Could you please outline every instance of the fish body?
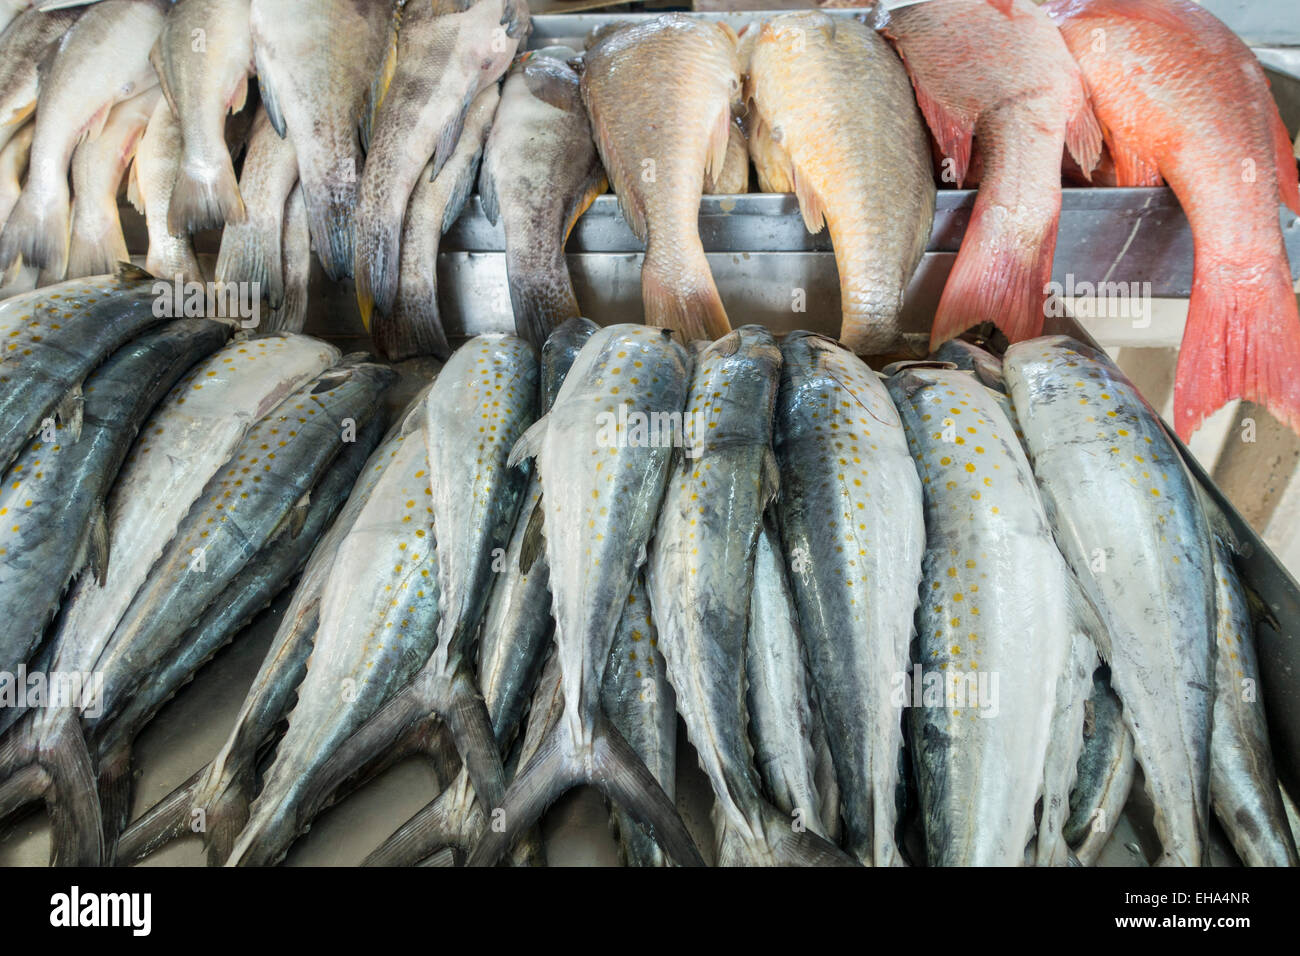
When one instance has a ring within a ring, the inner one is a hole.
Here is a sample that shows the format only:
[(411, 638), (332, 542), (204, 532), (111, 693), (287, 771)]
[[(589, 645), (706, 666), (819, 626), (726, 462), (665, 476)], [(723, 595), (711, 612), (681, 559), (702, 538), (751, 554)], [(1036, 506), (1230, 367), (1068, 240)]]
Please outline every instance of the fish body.
[(147, 54), (163, 24), (166, 0), (102, 0), (88, 7), (63, 34), (42, 73), (29, 176), (21, 196), (0, 236), (0, 266), (7, 267), (21, 255), (25, 263), (45, 268), (56, 280), (63, 278), (67, 262), (70, 214), (70, 198), (67, 173), (75, 147), (84, 138), (97, 136), (113, 106), (155, 83)]
[(300, 332), (306, 323), (312, 262), (310, 231), (305, 201), (301, 186), (295, 186), (286, 202), (281, 245), (282, 274), (284, 283), (284, 295), (279, 307), (272, 309), (268, 325), (271, 330)]
[(171, 9), (149, 56), (180, 127), (184, 144), (168, 219), (169, 231), (184, 235), (246, 218), (225, 135), (225, 116), (242, 110), (252, 69), (252, 44), (249, 21), (250, 0), (178, 0)]
[(1206, 847), (1215, 636), (1212, 552), (1207, 522), (1191, 478), (1157, 416), (1105, 354), (1060, 335), (1012, 345), (1004, 357), (1004, 373), (1035, 472), (1061, 550), (1103, 618), (1111, 637), (1107, 658), (1153, 804), (1165, 864), (1199, 865)]
[[(0, 150), (0, 220), (6, 219), (21, 193), (22, 182), (27, 166), (34, 123), (28, 122), (11, 134), (8, 140)], [(0, 282), (5, 281), (0, 276)]]
[(123, 233), (118, 210), (119, 187), (134, 158), (136, 150), (161, 95), (157, 87), (151, 88), (113, 107), (100, 136), (82, 142), (75, 151), (72, 161), (73, 198), (69, 255), (67, 274), (69, 278), (106, 274), (114, 271), (118, 263), (131, 261)]
[(355, 276), (362, 315), (368, 317), (373, 306), (386, 313), (391, 310), (398, 291), (402, 221), (415, 183), (431, 156), (435, 176), (453, 153), (471, 103), (482, 89), (496, 82), (509, 66), (530, 25), (526, 0), (438, 0), (404, 6), (396, 37), (395, 68), (381, 78), (368, 151), (358, 193)]
[(678, 330), (684, 342), (718, 337), (731, 329), (699, 237), (698, 212), (706, 174), (718, 179), (725, 166), (733, 108), (740, 106), (740, 65), (734, 34), (724, 23), (706, 23), (681, 14), (670, 14), (600, 34), (587, 50), (580, 88), (601, 158), (627, 224), (646, 247), (641, 275), (646, 324)]
[(977, 141), (983, 168), (976, 200), (962, 244), (938, 306), (931, 335), (933, 346), (983, 321), (994, 320), (1013, 342), (1041, 334), (1060, 214), (1062, 149), (1067, 148), (1086, 174), (1096, 165), (1103, 140), (1080, 75), (1052, 21), (1029, 0), (939, 0), (890, 10), (885, 30), (910, 73), (920, 108), (946, 160), (945, 179), (962, 185), (971, 164), (972, 140)]
[(517, 333), (540, 347), (557, 324), (581, 315), (564, 254), (564, 245), (574, 224), (607, 185), (581, 95), (578, 74), (565, 61), (543, 54), (534, 54), (516, 63), (506, 78), (497, 115), (485, 147), (479, 185), (485, 212), (491, 222), (501, 221), (505, 233), (507, 274)]
[(425, 353), (445, 357), (451, 353), (442, 324), (437, 297), (437, 260), (440, 237), (460, 215), (473, 190), (483, 146), (500, 98), (496, 86), (490, 84), (478, 93), (465, 116), (464, 125), (454, 150), (435, 176), (431, 161), (417, 180), (407, 206), (402, 232), (401, 269), (398, 290), (391, 313), (375, 312), (370, 316), (370, 331), (379, 353), (394, 361)]
[(313, 246), (326, 273), (335, 280), (351, 275), (353, 256), (353, 217), (364, 158), (358, 128), (363, 121), (370, 87), (383, 56), (394, 12), (391, 0), (317, 0), (306, 17), (298, 0), (252, 0), (249, 14), (254, 56), (262, 100), (278, 133), (293, 142), (307, 207)]
[(1111, 687), (1109, 667), (1102, 666), (1095, 672), (1092, 693), (1085, 707), (1084, 746), (1079, 756), (1075, 786), (1070, 796), (1070, 813), (1062, 832), (1080, 864), (1087, 866), (1094, 864), (1116, 826), (1127, 802), (1136, 770), (1132, 735), (1124, 723), (1121, 703)]
[(841, 343), (858, 353), (872, 354), (901, 350), (902, 332), (899, 322), (904, 293), (925, 249), (934, 215), (935, 190), (924, 124), (915, 103), (906, 72), (893, 50), (872, 28), (855, 20), (834, 19), (818, 10), (777, 16), (763, 24), (752, 49), (744, 94), (757, 111), (758, 136), (768, 136), (797, 193), (805, 223), (811, 232), (829, 228), (841, 283)]
[(723, 195), (748, 193), (749, 161), (748, 145), (745, 130), (739, 117), (733, 116), (729, 132), (728, 147), (722, 170), (718, 175), (716, 181), (706, 172), (703, 193)]
[(1213, 808), (1238, 855), (1247, 866), (1299, 866), (1299, 858), (1278, 787), (1263, 704), (1259, 694), (1260, 676), (1254, 642), (1254, 630), (1245, 590), (1237, 574), (1230, 549), (1223, 539), (1216, 535), (1214, 561), (1217, 642), (1213, 728), (1210, 757), (1210, 796)]
[(781, 469), (780, 526), (809, 666), (818, 693), (841, 796), (845, 847), (863, 863), (895, 866), (900, 860), (894, 836), (902, 727), (899, 711), (891, 697), (899, 675), (907, 673), (925, 538), (921, 484), (909, 453), (898, 413), (875, 373), (848, 351), (821, 336), (796, 332), (783, 340), (782, 388), (776, 417), (775, 446)]
[(183, 140), (181, 129), (166, 99), (160, 97), (137, 148), (131, 175), (132, 190), (129, 194), (136, 208), (145, 215), (149, 241), (145, 264), (148, 271), (167, 280), (203, 281), (204, 276), (189, 235), (172, 233), (168, 224), (169, 210), (178, 172)]
[[(1125, 3), (1058, 0), (1045, 6), (1080, 67), (1115, 163), (1119, 186), (1170, 185), (1191, 223), (1194, 250), (1193, 277), (1188, 317), (1175, 378), (1175, 426), (1184, 440), (1215, 409), (1237, 396), (1264, 405), (1293, 428), (1300, 428), (1300, 319), (1279, 220), (1279, 201), (1300, 215), (1300, 188), (1293, 149), (1264, 72), (1251, 50), (1207, 9), (1186, 0), (1137, 0)], [(1099, 51), (1096, 36), (1106, 37)]]
[(27, 7), (19, 13), (0, 36), (0, 141), (6, 141), (35, 110), (40, 82), (41, 63), (82, 12), (77, 9), (46, 13)]

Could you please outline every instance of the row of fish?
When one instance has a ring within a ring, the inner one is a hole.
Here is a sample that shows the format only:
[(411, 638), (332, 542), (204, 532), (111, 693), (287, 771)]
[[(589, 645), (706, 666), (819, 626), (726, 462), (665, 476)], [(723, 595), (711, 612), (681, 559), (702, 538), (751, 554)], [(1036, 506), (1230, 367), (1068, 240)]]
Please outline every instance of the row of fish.
[[(16, 655), (35, 672), (101, 674), (94, 702), (7, 710), (0, 745), (0, 816), (43, 796), (52, 814), (56, 862), (131, 862), (198, 828), (213, 864), (275, 864), (324, 807), (407, 754), (427, 754), (443, 791), (370, 855), (370, 864), (418, 863), (449, 849), (470, 864), (542, 862), (536, 821), (561, 792), (587, 782), (608, 797), (625, 859), (634, 864), (946, 865), (1093, 862), (1118, 820), (1140, 766), (1166, 863), (1200, 864), (1213, 807), (1243, 861), (1290, 866), (1297, 862), (1268, 748), (1248, 598), (1233, 566), (1231, 534), (1199, 492), (1155, 415), (1105, 355), (1066, 338), (1031, 338), (998, 357), (960, 340), (878, 375), (840, 344), (807, 332), (776, 339), (755, 325), (685, 349), (661, 329), (570, 319), (552, 332), (540, 353), (514, 335), (483, 335), (461, 346), (381, 441), (376, 405), (392, 373), (298, 335), (233, 340), (207, 320), (178, 320), (139, 330), (86, 380), (80, 439), (55, 452), (38, 433), (5, 476), (6, 520), (22, 498), (0, 596), (61, 588), (15, 554), (40, 555), (38, 529), (85, 541), (90, 571), (77, 576), (42, 641)], [(152, 716), (305, 563), (301, 579), (226, 742), (211, 763), (128, 826), (130, 742)], [(678, 716), (714, 794), (713, 844), (702, 854), (675, 809)], [(142, 313), (126, 275), (58, 287), (72, 314), (57, 332), (60, 354), (93, 323), (76, 309)], [(97, 459), (74, 457), (87, 494), (37, 499), (39, 485), (72, 449), (145, 423), (111, 447), (127, 459), (109, 491)], [(56, 395), (41, 406), (60, 444), (72, 440), (70, 403)], [(97, 404), (130, 401), (131, 414), (104, 425)], [(107, 500), (103, 520), (70, 498)], [(156, 370), (150, 401), (137, 387), (145, 368)], [(9, 365), (35, 381), (30, 355)]]

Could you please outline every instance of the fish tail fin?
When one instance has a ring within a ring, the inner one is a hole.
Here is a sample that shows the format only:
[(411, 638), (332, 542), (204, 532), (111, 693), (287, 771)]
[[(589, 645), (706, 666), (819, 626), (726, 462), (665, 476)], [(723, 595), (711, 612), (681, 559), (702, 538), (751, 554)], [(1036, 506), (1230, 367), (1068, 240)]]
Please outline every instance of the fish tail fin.
[(168, 230), (175, 235), (189, 235), (205, 229), (219, 227), (227, 223), (240, 223), (246, 221), (247, 216), (234, 171), (228, 155), (224, 155), (221, 162), (196, 168), (183, 163), (178, 171), (168, 210)]
[(392, 311), (397, 297), (399, 284), (402, 214), (386, 215), (380, 202), (378, 210), (364, 204), (357, 210), (354, 246), (353, 272), (358, 300), (363, 319), (369, 329), (372, 310), (387, 314)]
[(331, 196), (325, 202), (314, 202), (308, 197), (307, 209), (312, 245), (323, 270), (331, 280), (336, 281), (353, 276), (355, 238), (354, 211), (355, 195), (346, 200)]
[(760, 806), (762, 831), (759, 846), (753, 845), (753, 838), (740, 829), (719, 820), (718, 866), (743, 866), (766, 865), (802, 867), (820, 867), (829, 866), (854, 867), (859, 865), (855, 859), (819, 835), (803, 827), (797, 827), (794, 816), (788, 817), (775, 807), (764, 802)]
[(69, 279), (113, 273), (119, 262), (129, 261), (129, 253), (120, 223), (115, 217), (111, 226), (97, 236), (87, 236), (74, 231), (70, 241), (67, 270), (65, 277)]
[(115, 849), (115, 864), (128, 866), (134, 865), (162, 847), (184, 835), (195, 795), (210, 767), (206, 764), (184, 782), (124, 829)]
[[(202, 807), (205, 832), (204, 842), (209, 866), (222, 866), (231, 854), (237, 837), (249, 820), (254, 788), (253, 774), (250, 770), (240, 774)], [(181, 809), (188, 816), (193, 814), (195, 808), (186, 806)], [(187, 822), (184, 818), (180, 821), (182, 826)]]
[[(694, 256), (679, 246), (669, 248), (657, 243), (652, 236), (648, 241), (642, 271), (642, 286), (645, 314), (645, 324), (675, 330), (686, 344), (697, 339), (714, 340), (732, 330), (703, 249), (696, 239)], [(693, 261), (684, 267), (680, 260), (684, 253)], [(670, 261), (665, 258), (670, 252), (674, 258)]]
[(510, 296), (517, 334), (540, 349), (554, 328), (567, 319), (582, 316), (578, 304), (562, 249), (557, 248), (547, 263), (535, 263), (533, 254), (526, 255), (530, 262), (516, 261), (526, 257), (517, 254), (508, 258), (507, 269)]
[(942, 293), (931, 333), (931, 349), (985, 321), (993, 321), (1013, 343), (1041, 334), (1045, 316), (1046, 286), (1050, 281), (1059, 217), (1059, 206), (1050, 220), (1031, 233), (1027, 233), (1022, 223), (1012, 227), (1000, 217), (989, 215), (989, 208), (977, 198), (968, 228), (953, 268)]
[(51, 194), (25, 189), (11, 212), (0, 236), (0, 266), (7, 267), (21, 257), (25, 265), (44, 268), (46, 274), (62, 277), (66, 269), (68, 252), (70, 211), (68, 188), (65, 182)]
[(1247, 267), (1236, 252), (1234, 262), (1197, 253), (1187, 323), (1177, 365), (1175, 384), (1175, 424), (1178, 435), (1186, 441), (1203, 420), (1232, 398), (1241, 398), (1263, 405), (1283, 423), (1300, 432), (1300, 319), (1288, 264), (1280, 244), (1266, 256), (1254, 257)]
[(280, 306), (284, 297), (283, 278), (281, 267), (281, 238), (279, 230), (263, 230), (245, 225), (224, 229), (213, 278), (218, 282), (239, 282), (258, 283), (263, 291), (263, 297), (273, 309)]
[(398, 361), (420, 355), (432, 355), (445, 360), (451, 350), (444, 331), (436, 296), (436, 288), (431, 287), (428, 294), (408, 294), (400, 290), (392, 313), (373, 312), (370, 322), (370, 333), (377, 352), (388, 361)]
[(1275, 145), (1279, 194), (1286, 206), (1300, 216), (1300, 173), (1297, 169), (1297, 159), (1294, 146), (1287, 128), (1280, 115), (1275, 103), (1270, 103), (1270, 113), (1269, 122)]
[(98, 781), (98, 798), (100, 803), (106, 860), (111, 863), (117, 840), (129, 821), (131, 788), (131, 752), (129, 743), (108, 753), (101, 753), (96, 762)]
[(467, 839), (467, 825), (453, 809), (461, 805), (456, 799), (459, 784), (453, 784), (409, 819), (363, 861), (363, 866), (411, 866), (445, 848), (468, 850), (474, 841)]
[(505, 777), (503, 764), (484, 699), (468, 666), (463, 663), (457, 670), (451, 682), (446, 700), (440, 701), (436, 711), (446, 722), (463, 761), (465, 770), (483, 807), (494, 808), (501, 806), (505, 793)]
[(99, 800), (99, 792), (93, 762), (77, 719), (73, 717), (60, 721), (54, 732), (43, 740), (38, 758), (49, 776), (50, 783), (45, 797), (51, 825), (52, 853), (51, 863), (55, 866), (99, 866), (104, 859), (103, 822)]
[(27, 725), (17, 727), (0, 739), (0, 821), (5, 820), (21, 809), (42, 799), (50, 784), (49, 774), (37, 763), (35, 753), (29, 745), (27, 736), (23, 731), (25, 726), (30, 726), (30, 720)]

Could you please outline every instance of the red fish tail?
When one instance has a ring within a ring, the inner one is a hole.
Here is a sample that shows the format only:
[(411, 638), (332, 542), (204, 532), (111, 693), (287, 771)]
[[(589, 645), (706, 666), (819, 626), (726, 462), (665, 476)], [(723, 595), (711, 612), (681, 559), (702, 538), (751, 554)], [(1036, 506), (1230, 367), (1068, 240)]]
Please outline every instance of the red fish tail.
[(1059, 218), (1059, 208), (1039, 229), (1027, 230), (1023, 222), (1012, 223), (995, 208), (977, 199), (967, 231), (940, 300), (931, 334), (932, 348), (982, 322), (992, 321), (1014, 342), (1041, 335), (1045, 316), (1044, 307), (1051, 275)]
[(1175, 385), (1175, 428), (1185, 441), (1207, 416), (1235, 397), (1261, 404), (1281, 421), (1300, 433), (1300, 316), (1286, 258), (1280, 248), (1245, 265), (1237, 254), (1235, 261), (1197, 256), (1187, 323), (1178, 362)]
[(1279, 192), (1282, 202), (1296, 214), (1300, 216), (1300, 176), (1297, 169), (1297, 160), (1289, 133), (1281, 118), (1275, 103), (1269, 101), (1270, 110), (1269, 123), (1275, 149)]

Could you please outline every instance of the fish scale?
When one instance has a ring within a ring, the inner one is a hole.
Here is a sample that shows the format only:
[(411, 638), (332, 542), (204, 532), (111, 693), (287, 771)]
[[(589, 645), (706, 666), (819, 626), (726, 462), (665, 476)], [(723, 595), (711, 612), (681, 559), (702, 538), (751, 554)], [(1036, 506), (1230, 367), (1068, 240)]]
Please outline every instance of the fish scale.
[(1110, 634), (1110, 650), (1102, 648), (1143, 768), (1166, 864), (1200, 865), (1208, 824), (1209, 753), (1214, 671), (1213, 559), (1207, 522), (1190, 475), (1157, 416), (1134, 387), (1104, 353), (1063, 336), (1051, 336), (1013, 345), (1004, 356), (1004, 373), (1043, 497), (1063, 554), (1102, 615)]

